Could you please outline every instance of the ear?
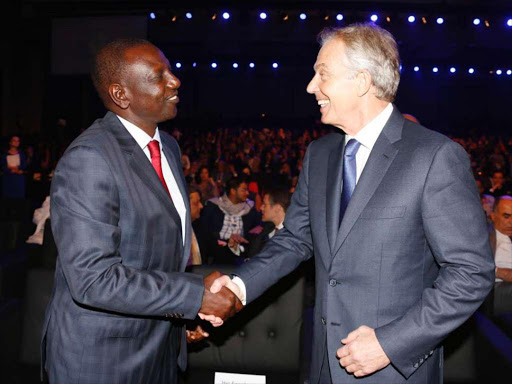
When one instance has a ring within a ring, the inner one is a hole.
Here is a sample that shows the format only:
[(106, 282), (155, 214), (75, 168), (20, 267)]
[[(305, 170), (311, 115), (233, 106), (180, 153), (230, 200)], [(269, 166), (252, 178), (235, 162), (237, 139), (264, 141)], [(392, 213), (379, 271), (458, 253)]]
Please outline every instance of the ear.
[(108, 91), (110, 98), (119, 108), (124, 109), (124, 110), (128, 108), (130, 104), (130, 101), (125, 89), (123, 86), (117, 83), (112, 83), (109, 87)]
[(367, 70), (361, 70), (357, 75), (357, 86), (358, 96), (361, 97), (367, 94), (370, 90), (372, 86), (372, 78), (370, 74)]

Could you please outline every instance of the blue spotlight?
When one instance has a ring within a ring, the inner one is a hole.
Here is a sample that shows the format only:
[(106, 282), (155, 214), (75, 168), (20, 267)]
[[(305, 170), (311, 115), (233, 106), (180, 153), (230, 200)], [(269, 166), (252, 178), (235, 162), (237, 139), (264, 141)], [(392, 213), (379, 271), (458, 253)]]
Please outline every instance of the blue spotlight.
[(512, 75), (512, 70), (508, 69), (510, 70), (507, 70), (506, 74), (509, 76)]
[(499, 75), (503, 74), (502, 73), (502, 71), (503, 70), (500, 69), (496, 70), (496, 74)]
[(469, 74), (474, 74), (475, 71), (474, 68), (469, 68), (468, 71)]
[(418, 72), (420, 70), (419, 66), (416, 66), (413, 68), (415, 72)]
[(193, 66), (195, 68), (197, 65), (196, 61), (195, 63), (194, 61), (192, 64), (192, 68)]
[(403, 67), (401, 64), (399, 67), (399, 71), (401, 72), (403, 68)]
[(512, 18), (511, 18), (509, 19), (508, 19), (506, 24), (508, 25), (506, 26), (512, 27)]
[(252, 68), (256, 67), (255, 66), (255, 65), (252, 61), (250, 64), (249, 62), (249, 67)]
[(438, 25), (439, 24), (440, 25), (444, 23), (444, 19), (442, 17), (438, 17), (436, 21)]
[(236, 69), (239, 67), (238, 63), (234, 62), (236, 63), (233, 63), (233, 68)]
[(149, 16), (150, 16), (151, 19), (155, 19), (156, 17), (155, 13), (153, 12), (151, 12)]
[(336, 18), (338, 21), (342, 21), (344, 18), (343, 14), (337, 14)]
[(179, 62), (178, 61), (175, 65), (176, 68), (178, 69), (182, 67), (182, 64)]
[(185, 15), (187, 19), (192, 19), (192, 17), (193, 17), (191, 12), (187, 12)]
[(475, 25), (479, 25), (481, 22), (482, 21), (478, 18), (474, 18), (476, 19), (473, 19), (473, 24)]
[(408, 22), (410, 23), (414, 23), (416, 19), (415, 16), (411, 15), (408, 17)]
[(228, 20), (230, 18), (230, 14), (227, 12), (223, 12), (222, 17), (226, 20)]
[(439, 71), (438, 67), (433, 67), (432, 71), (435, 73), (437, 73)]
[(372, 14), (370, 18), (372, 22), (376, 22), (378, 19), (378, 15), (376, 14)]
[(275, 61), (272, 65), (273, 68), (276, 69), (278, 68), (278, 63), (276, 62)]
[(456, 72), (456, 68), (455, 67), (451, 67), (450, 69), (450, 73), (452, 73), (452, 74)]
[(304, 13), (301, 13), (299, 16), (299, 17), (301, 20), (305, 20), (307, 17), (308, 16)]
[(216, 62), (212, 62), (211, 65), (211, 66), (213, 69), (217, 68), (217, 63)]
[(259, 19), (265, 20), (267, 18), (267, 14), (265, 12), (261, 12), (259, 16), (261, 18)]

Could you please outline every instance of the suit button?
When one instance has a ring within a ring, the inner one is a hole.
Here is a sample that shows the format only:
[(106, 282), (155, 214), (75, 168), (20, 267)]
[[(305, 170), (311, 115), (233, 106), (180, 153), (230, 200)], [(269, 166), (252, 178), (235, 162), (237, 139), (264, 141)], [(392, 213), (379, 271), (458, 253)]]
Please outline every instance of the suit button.
[(324, 317), (322, 317), (321, 320), (322, 324), (325, 325), (326, 325), (326, 321)]
[(334, 279), (330, 279), (329, 284), (332, 288), (333, 287), (337, 285), (337, 281)]
[(245, 332), (244, 331), (240, 331), (239, 334), (240, 337), (245, 337)]
[(268, 334), (269, 338), (274, 338), (275, 336), (275, 332), (273, 331), (269, 331)]

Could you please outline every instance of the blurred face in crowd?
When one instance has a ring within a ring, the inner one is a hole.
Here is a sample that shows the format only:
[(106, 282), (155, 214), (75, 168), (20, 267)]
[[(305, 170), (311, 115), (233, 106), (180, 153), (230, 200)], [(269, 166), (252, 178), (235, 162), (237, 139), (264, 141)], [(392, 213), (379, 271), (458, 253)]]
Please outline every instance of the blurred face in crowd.
[(338, 39), (332, 38), (323, 45), (318, 54), (316, 62), (314, 65), (315, 74), (307, 87), (307, 92), (315, 96), (320, 109), (322, 123), (332, 125), (342, 129), (346, 128), (354, 117), (358, 112), (359, 99), (358, 76), (354, 76), (353, 72), (346, 66), (347, 60), (345, 53), (345, 44)]
[(172, 119), (177, 115), (178, 92), (181, 82), (172, 73), (168, 59), (159, 49), (151, 45), (140, 45), (129, 49), (125, 53), (126, 69), (123, 73), (120, 86), (110, 85), (109, 92), (112, 98), (124, 113), (125, 118), (147, 132), (155, 129), (158, 123)]
[(495, 211), (492, 212), (491, 217), (493, 221), (495, 227), (498, 231), (507, 236), (512, 236), (512, 197), (508, 196), (501, 198)]
[(10, 139), (9, 144), (9, 146), (12, 148), (16, 149), (19, 148), (20, 144), (20, 138), (18, 136), (14, 136)]
[(241, 183), (237, 189), (231, 189), (230, 194), (231, 201), (235, 204), (241, 203), (246, 201), (248, 197), (249, 193), (247, 183), (243, 182), (244, 183)]
[(202, 168), (200, 172), (200, 177), (201, 181), (206, 181), (208, 180), (210, 176), (209, 177), (209, 172), (207, 168)]
[(504, 179), (504, 174), (501, 172), (494, 172), (492, 177), (491, 180), (494, 187), (500, 187), (503, 185)]
[(200, 196), (198, 192), (192, 192), (190, 195), (190, 206), (191, 212), (190, 210), (191, 217), (192, 222), (196, 220), (200, 217), (200, 213), (203, 207), (202, 203), (201, 202)]
[(267, 222), (272, 222), (277, 225), (276, 222), (278, 220), (279, 214), (278, 216), (279, 210), (280, 209), (282, 209), (279, 204), (272, 204), (271, 199), (269, 194), (265, 194), (263, 200), (261, 207), (262, 215), (262, 221)]

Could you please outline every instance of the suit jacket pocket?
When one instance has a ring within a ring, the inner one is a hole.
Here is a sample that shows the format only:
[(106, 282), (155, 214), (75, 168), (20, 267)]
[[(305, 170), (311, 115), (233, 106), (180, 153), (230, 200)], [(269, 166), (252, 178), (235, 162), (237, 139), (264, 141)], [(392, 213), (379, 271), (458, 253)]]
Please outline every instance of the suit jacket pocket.
[(365, 219), (388, 219), (399, 218), (403, 217), (406, 211), (406, 206), (398, 206), (396, 207), (369, 207), (365, 208), (361, 214), (360, 218)]
[(81, 336), (87, 339), (110, 338), (133, 338), (138, 336), (142, 333), (145, 320), (141, 319), (128, 318), (108, 316), (101, 316), (95, 315), (83, 314), (79, 317), (78, 322)]

